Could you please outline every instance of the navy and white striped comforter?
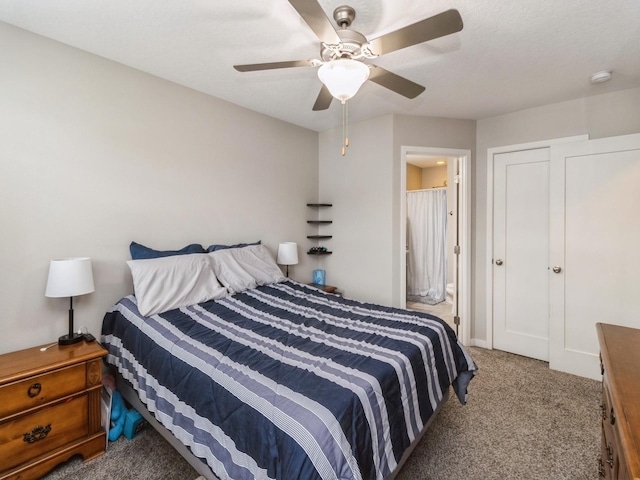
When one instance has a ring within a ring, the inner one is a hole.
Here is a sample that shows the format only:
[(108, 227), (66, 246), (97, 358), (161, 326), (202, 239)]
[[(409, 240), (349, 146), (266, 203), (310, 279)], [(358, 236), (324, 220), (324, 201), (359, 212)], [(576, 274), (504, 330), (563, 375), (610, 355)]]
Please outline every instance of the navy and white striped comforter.
[(107, 358), (134, 387), (149, 410), (222, 479), (383, 479), (393, 471), (405, 450), (420, 432), (451, 384), (464, 404), (467, 386), (477, 367), (445, 323), (433, 316), (348, 300), (290, 281), (257, 288), (218, 300), (142, 318), (132, 295), (121, 300), (103, 319), (102, 340), (109, 353)]

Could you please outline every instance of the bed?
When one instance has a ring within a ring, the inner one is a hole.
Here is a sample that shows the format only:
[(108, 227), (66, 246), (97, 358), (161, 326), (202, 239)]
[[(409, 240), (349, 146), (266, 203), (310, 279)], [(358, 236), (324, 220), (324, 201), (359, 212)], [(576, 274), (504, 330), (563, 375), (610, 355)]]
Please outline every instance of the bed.
[[(201, 474), (213, 479), (393, 479), (452, 388), (462, 404), (466, 402), (467, 386), (478, 368), (444, 321), (426, 314), (350, 300), (285, 278), (264, 247), (256, 245), (214, 253), (190, 254), (160, 262), (187, 262), (184, 275), (163, 272), (143, 275), (131, 263), (135, 294), (121, 299), (104, 317), (101, 340), (108, 352), (107, 361), (124, 381), (117, 387), (167, 437)], [(197, 302), (183, 293), (199, 289), (191, 284), (184, 289), (166, 285), (168, 279), (210, 276), (209, 300)], [(179, 304), (157, 305), (167, 299), (167, 287)], [(202, 272), (193, 266), (193, 261), (203, 265)]]

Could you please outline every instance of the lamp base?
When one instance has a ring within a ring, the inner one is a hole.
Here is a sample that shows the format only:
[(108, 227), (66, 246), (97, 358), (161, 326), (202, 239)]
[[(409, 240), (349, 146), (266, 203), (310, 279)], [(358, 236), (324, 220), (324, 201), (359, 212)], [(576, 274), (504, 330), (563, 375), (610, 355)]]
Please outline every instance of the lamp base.
[(70, 335), (69, 334), (59, 337), (58, 344), (61, 345), (69, 345), (77, 343), (83, 340), (84, 336), (80, 334), (74, 333)]

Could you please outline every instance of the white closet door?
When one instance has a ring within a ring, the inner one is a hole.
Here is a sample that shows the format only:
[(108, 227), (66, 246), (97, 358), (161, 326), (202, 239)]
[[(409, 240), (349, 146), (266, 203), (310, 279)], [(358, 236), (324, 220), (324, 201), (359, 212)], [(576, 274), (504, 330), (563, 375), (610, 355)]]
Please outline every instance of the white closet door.
[(594, 323), (601, 322), (640, 328), (640, 134), (552, 146), (551, 151), (550, 205), (551, 209), (550, 282), (551, 291), (550, 350), (550, 368), (600, 380), (597, 337)]
[(549, 276), (548, 272), (549, 250), (549, 147), (494, 155), (494, 177), (493, 288), (493, 348), (548, 361), (549, 295)]

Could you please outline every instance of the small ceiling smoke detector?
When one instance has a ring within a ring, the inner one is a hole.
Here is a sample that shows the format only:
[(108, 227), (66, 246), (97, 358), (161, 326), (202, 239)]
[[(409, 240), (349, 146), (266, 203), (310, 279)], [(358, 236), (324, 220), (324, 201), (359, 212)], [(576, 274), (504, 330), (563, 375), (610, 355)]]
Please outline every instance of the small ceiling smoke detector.
[(607, 70), (603, 71), (600, 71), (595, 73), (590, 76), (590, 82), (593, 84), (597, 84), (609, 81), (611, 78), (611, 71), (605, 71)]

